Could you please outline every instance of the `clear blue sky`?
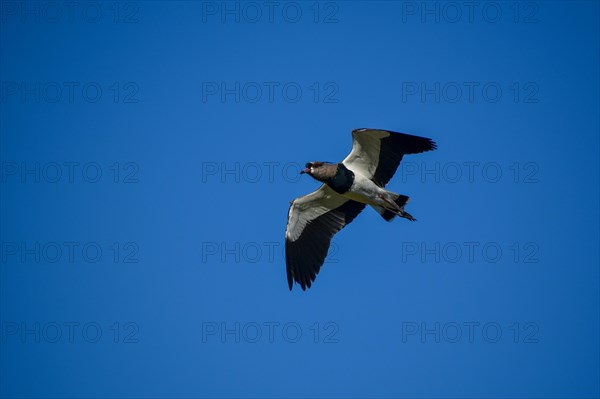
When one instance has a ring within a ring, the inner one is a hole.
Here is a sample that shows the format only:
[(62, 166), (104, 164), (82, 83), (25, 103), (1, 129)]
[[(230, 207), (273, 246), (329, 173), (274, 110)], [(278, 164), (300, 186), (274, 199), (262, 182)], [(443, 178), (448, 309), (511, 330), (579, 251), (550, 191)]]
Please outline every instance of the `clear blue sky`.
[[(423, 397), (573, 397), (599, 397), (599, 7), (597, 2), (482, 2), (472, 8), (462, 2), (283, 2), (279, 3), (163, 2), (81, 2), (77, 4), (1, 1), (0, 5), (1, 207), (0, 396), (13, 398), (116, 397)], [(300, 166), (311, 160), (340, 161), (350, 151), (352, 128), (381, 128), (432, 137), (440, 149), (407, 157), (388, 188), (412, 197), (407, 208), (419, 221), (386, 223), (369, 208), (335, 238), (330, 255), (311, 290), (287, 289), (283, 249), (288, 202), (319, 187), (310, 177), (296, 175)]]

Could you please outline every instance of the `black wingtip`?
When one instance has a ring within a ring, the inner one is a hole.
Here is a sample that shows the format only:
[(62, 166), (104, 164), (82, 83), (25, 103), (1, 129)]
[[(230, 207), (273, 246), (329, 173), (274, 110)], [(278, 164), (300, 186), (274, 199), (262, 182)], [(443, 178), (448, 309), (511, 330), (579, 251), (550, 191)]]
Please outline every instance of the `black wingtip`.
[(413, 154), (420, 153), (437, 149), (437, 143), (429, 138), (398, 132), (392, 131), (385, 129), (362, 128), (352, 130), (353, 134), (361, 131), (378, 130), (388, 132), (398, 144), (402, 146), (403, 153), (408, 154)]
[(292, 273), (292, 271), (289, 267), (287, 263), (288, 261), (287, 256), (287, 252), (286, 254), (286, 262), (287, 280), (290, 292), (291, 291), (292, 291), (294, 281)]
[(394, 133), (401, 136), (397, 136), (402, 146), (403, 152), (407, 154), (413, 154), (425, 152), (435, 150), (437, 149), (437, 143), (431, 139), (423, 137), (408, 135), (400, 133)]

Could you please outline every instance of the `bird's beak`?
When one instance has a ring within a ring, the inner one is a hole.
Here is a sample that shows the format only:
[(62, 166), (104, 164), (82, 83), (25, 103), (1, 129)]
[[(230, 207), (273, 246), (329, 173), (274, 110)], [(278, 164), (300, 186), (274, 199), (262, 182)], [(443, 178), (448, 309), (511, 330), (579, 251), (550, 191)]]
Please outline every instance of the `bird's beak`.
[(310, 168), (305, 168), (304, 170), (299, 173), (302, 174), (308, 173), (310, 172)]

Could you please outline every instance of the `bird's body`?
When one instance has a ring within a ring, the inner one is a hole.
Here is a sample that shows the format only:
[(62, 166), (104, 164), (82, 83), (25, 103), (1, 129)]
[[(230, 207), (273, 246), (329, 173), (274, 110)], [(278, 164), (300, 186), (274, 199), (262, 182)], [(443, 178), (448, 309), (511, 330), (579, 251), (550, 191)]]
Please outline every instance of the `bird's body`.
[(369, 129), (358, 129), (353, 131), (353, 145), (351, 153), (341, 162), (337, 164), (322, 162), (308, 162), (303, 172), (323, 183), (319, 190), (292, 201), (288, 214), (288, 223), (286, 231), (286, 265), (289, 288), (292, 289), (293, 281), (299, 282), (303, 290), (311, 286), (327, 254), (331, 239), (335, 233), (351, 222), (367, 205), (372, 206), (386, 221), (390, 221), (397, 215), (412, 221), (416, 220), (403, 209), (410, 197), (386, 190), (385, 186), (392, 177), (404, 155), (423, 152), (435, 149), (436, 145), (431, 139), (383, 130)]
[[(353, 170), (346, 166), (343, 162), (338, 164), (322, 163), (321, 168), (325, 169), (323, 176), (317, 176), (317, 179), (321, 181), (337, 193), (351, 200), (373, 206), (385, 207), (389, 204), (381, 198), (385, 198), (391, 201), (395, 198), (394, 194), (380, 187), (376, 184), (359, 170)], [(311, 173), (309, 170), (305, 173)]]

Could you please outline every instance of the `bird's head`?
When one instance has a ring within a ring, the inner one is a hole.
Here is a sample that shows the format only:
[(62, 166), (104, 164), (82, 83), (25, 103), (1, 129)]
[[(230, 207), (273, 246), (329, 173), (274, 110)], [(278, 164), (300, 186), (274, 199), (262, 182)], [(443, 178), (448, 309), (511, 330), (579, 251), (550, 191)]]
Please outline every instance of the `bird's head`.
[(315, 179), (319, 181), (326, 181), (329, 179), (334, 177), (337, 171), (337, 165), (332, 163), (317, 161), (309, 162), (305, 165), (305, 169), (299, 173), (303, 174), (306, 173)]

